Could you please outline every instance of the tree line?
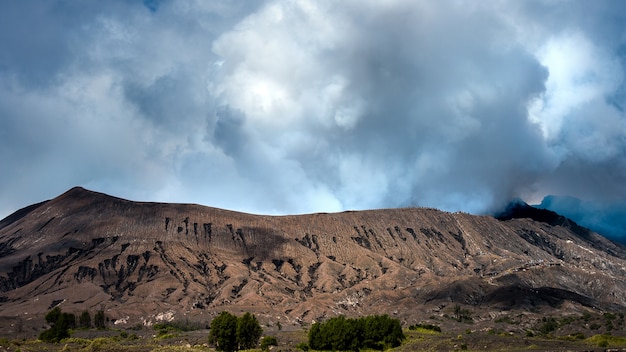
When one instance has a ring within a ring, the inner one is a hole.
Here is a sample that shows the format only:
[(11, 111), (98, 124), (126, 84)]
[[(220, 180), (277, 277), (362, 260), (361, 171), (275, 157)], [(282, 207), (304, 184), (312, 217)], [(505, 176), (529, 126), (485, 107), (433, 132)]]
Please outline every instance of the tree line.
[(251, 349), (256, 347), (259, 341), (263, 331), (258, 321), (254, 315), (248, 312), (241, 317), (237, 317), (229, 312), (224, 311), (211, 321), (209, 336), (209, 343), (214, 344), (218, 351), (232, 352), (241, 349)]
[(399, 320), (391, 318), (385, 314), (378, 316), (371, 316), (354, 319), (346, 318), (342, 316), (332, 318), (325, 322), (321, 323), (314, 323), (309, 332), (308, 339), (309, 343), (308, 347), (315, 350), (350, 351), (358, 351), (362, 349), (368, 349), (383, 350), (399, 346), (406, 337), (403, 333), (401, 324)]
[[(308, 344), (305, 349), (356, 351), (363, 349), (383, 350), (399, 346), (405, 338), (400, 321), (386, 315), (361, 317), (356, 319), (346, 318), (342, 316), (332, 318), (325, 322), (312, 324), (308, 337)], [(263, 331), (256, 317), (247, 311), (241, 318), (225, 311), (214, 318), (210, 325), (209, 343), (213, 344), (218, 351), (232, 352), (244, 349), (252, 349), (258, 346)], [(46, 314), (45, 319), (51, 326), (40, 334), (39, 339), (48, 342), (59, 342), (63, 339), (70, 337), (70, 330), (77, 328), (92, 328), (91, 314), (87, 311), (82, 312), (78, 318), (74, 314), (62, 312), (57, 306)], [(94, 316), (93, 325), (97, 328), (105, 328), (105, 318), (103, 310), (98, 310)], [(261, 348), (266, 351), (270, 345), (277, 345), (276, 339), (271, 336), (266, 336), (261, 343)]]
[[(46, 314), (45, 317), (46, 322), (50, 324), (50, 328), (39, 334), (39, 339), (46, 342), (58, 342), (63, 339), (70, 337), (70, 329), (80, 328), (87, 329), (92, 328), (92, 322), (90, 313), (87, 311), (83, 311), (79, 317), (77, 322), (76, 316), (72, 313), (63, 312), (59, 307), (55, 307)], [(93, 321), (93, 326), (99, 329), (105, 329), (105, 316), (103, 310), (99, 310), (95, 314)]]

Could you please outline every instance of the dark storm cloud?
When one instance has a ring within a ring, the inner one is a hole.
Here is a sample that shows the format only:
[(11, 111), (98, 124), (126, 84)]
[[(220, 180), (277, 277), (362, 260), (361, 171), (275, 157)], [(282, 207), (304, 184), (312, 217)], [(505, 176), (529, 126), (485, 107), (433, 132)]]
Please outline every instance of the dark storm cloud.
[(153, 1), (90, 3), (32, 2), (7, 5), (0, 22), (0, 113), (1, 163), (12, 166), (0, 175), (3, 213), (59, 193), (76, 184), (134, 199), (191, 202), (263, 213), (288, 213), (417, 205), (481, 213), (493, 211), (515, 197), (538, 201), (547, 193), (568, 194), (590, 199), (625, 199), (626, 132), (625, 113), (626, 11), (619, 1), (508, 2), (422, 1), (274, 1), (263, 2), (201, 1)]

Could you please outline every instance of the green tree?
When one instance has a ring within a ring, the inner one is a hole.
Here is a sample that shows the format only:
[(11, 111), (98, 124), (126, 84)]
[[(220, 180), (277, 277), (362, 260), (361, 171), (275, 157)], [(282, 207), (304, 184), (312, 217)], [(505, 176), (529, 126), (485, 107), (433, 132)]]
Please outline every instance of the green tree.
[(257, 346), (260, 338), (263, 331), (259, 323), (254, 315), (248, 312), (241, 317), (237, 319), (237, 327), (236, 334), (238, 347), (242, 349), (251, 349)]
[(399, 319), (397, 320), (385, 315), (380, 316), (372, 316), (361, 318), (364, 321), (363, 342), (364, 347), (376, 349), (383, 349), (386, 347), (398, 347), (405, 338)]
[(91, 328), (91, 317), (89, 312), (87, 311), (83, 311), (79, 317), (79, 327), (82, 328), (87, 329)]
[(309, 331), (308, 335), (309, 345), (311, 349), (318, 350), (322, 350), (324, 349), (324, 345), (325, 339), (322, 335), (321, 327), (320, 329), (321, 324), (316, 322), (314, 323), (313, 323)]
[(63, 313), (59, 307), (56, 307), (46, 314), (45, 319), (51, 326), (50, 328), (42, 332), (39, 336), (40, 340), (48, 342), (58, 342), (63, 339), (70, 337), (69, 330), (76, 327), (76, 319), (74, 314), (68, 313)]
[(101, 309), (102, 310), (98, 310), (94, 316), (94, 326), (99, 329), (104, 329), (105, 327), (105, 315), (103, 310)]
[(331, 318), (326, 322), (313, 324), (309, 332), (309, 346), (315, 350), (345, 350), (358, 351), (363, 348), (382, 350), (388, 348), (399, 346), (405, 338), (399, 320), (393, 319), (386, 315), (381, 316), (372, 316), (355, 319), (347, 319), (342, 316)]
[(215, 344), (217, 350), (220, 351), (231, 352), (237, 350), (237, 333), (238, 319), (233, 315), (225, 311), (213, 319), (211, 323), (209, 337), (209, 343)]
[(45, 316), (45, 320), (50, 324), (54, 324), (60, 317), (62, 313), (61, 309), (57, 306), (48, 312)]

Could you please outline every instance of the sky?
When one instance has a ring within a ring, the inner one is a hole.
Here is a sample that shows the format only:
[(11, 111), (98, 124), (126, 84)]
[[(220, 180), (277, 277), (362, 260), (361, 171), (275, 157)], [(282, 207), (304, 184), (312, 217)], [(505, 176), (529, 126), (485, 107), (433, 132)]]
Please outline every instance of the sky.
[(122, 0), (98, 1), (11, 0), (0, 3), (0, 217), (78, 186), (132, 200), (192, 203), (261, 214), (287, 214), (417, 206), (481, 214), (495, 212), (516, 197), (534, 205), (550, 194), (576, 197), (589, 202), (621, 202), (626, 200), (626, 12), (624, 1), (595, 1), (319, 0)]

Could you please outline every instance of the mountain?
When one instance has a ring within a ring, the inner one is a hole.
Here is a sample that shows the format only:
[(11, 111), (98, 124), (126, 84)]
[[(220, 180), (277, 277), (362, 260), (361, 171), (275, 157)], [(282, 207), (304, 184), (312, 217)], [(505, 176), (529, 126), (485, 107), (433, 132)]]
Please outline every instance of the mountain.
[(557, 196), (552, 195), (544, 197), (540, 204), (535, 207), (554, 211), (564, 215), (580, 224), (597, 232), (617, 242), (626, 243), (626, 201), (584, 201), (575, 197)]
[(456, 304), (471, 310), (476, 321), (486, 321), (505, 314), (541, 315), (546, 313), (620, 310), (626, 307), (626, 249), (555, 213), (518, 203), (498, 218), (420, 208), (393, 209), (286, 216), (259, 216), (196, 205), (134, 202), (75, 187), (56, 198), (20, 210), (0, 221), (0, 325), (31, 324), (33, 330), (43, 326), (43, 313), (55, 306), (74, 313), (104, 309), (109, 320), (120, 326), (149, 325), (164, 318), (208, 321), (222, 310), (254, 312), (264, 325), (279, 322), (284, 326), (296, 326), (337, 315), (390, 314), (409, 324), (451, 313)]

